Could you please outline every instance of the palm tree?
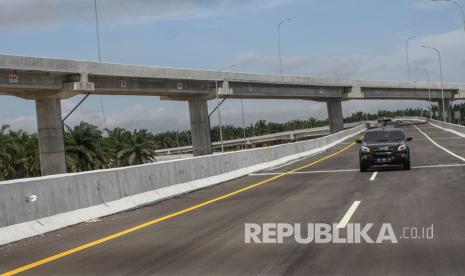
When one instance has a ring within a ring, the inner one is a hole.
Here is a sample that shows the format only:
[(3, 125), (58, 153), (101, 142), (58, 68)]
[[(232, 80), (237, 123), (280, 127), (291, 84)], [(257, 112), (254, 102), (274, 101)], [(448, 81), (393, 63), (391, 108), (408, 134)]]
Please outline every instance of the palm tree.
[(0, 129), (0, 180), (37, 176), (40, 175), (39, 153), (37, 137), (36, 135), (31, 135), (21, 130), (17, 131), (9, 130), (8, 134), (6, 131), (9, 127), (8, 125), (3, 125)]
[(118, 163), (123, 166), (137, 165), (146, 163), (156, 161), (154, 153), (156, 146), (154, 139), (152, 134), (148, 133), (148, 131), (144, 129), (138, 131), (134, 130), (134, 131), (128, 140), (123, 144), (121, 149), (118, 151), (117, 155)]
[(40, 174), (39, 150), (38, 145), (38, 140), (36, 135), (31, 135), (26, 132), (22, 130), (8, 132), (11, 140), (9, 148), (13, 157), (15, 157), (10, 160), (10, 164), (14, 167), (14, 178), (27, 177), (39, 176)]
[(7, 125), (2, 125), (0, 129), (0, 180), (3, 180), (8, 179), (8, 176), (12, 170), (10, 163), (11, 159), (11, 155), (9, 151), (9, 144), (10, 146), (9, 136), (5, 134), (5, 131), (11, 126)]
[(102, 146), (105, 156), (106, 163), (108, 167), (117, 167), (121, 166), (117, 157), (119, 151), (123, 150), (124, 145), (130, 143), (128, 142), (131, 138), (132, 133), (122, 128), (116, 128), (112, 130), (106, 129), (105, 130), (107, 133), (107, 137), (102, 140)]
[(105, 162), (103, 152), (101, 147), (102, 133), (96, 126), (82, 121), (78, 126), (71, 128), (67, 126), (67, 131), (65, 134), (65, 140), (66, 160), (69, 170), (70, 171), (75, 172), (91, 170), (103, 168), (105, 167)]

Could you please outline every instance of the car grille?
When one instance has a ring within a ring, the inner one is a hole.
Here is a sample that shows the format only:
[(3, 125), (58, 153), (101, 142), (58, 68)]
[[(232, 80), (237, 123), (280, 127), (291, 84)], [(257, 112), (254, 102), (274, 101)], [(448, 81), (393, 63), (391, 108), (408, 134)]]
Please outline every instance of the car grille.
[(375, 153), (390, 153), (394, 151), (395, 151), (396, 147), (392, 146), (382, 146), (384, 147), (380, 147), (374, 148)]

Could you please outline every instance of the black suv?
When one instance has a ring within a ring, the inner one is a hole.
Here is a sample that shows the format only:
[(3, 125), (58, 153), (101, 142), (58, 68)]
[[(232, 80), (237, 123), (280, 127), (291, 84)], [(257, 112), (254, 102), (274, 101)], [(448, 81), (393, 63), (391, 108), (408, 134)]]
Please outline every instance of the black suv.
[(404, 169), (409, 170), (410, 168), (410, 152), (408, 142), (412, 141), (411, 137), (406, 138), (404, 134), (400, 129), (394, 128), (381, 128), (377, 129), (372, 129), (367, 131), (363, 139), (357, 139), (357, 143), (362, 144), (359, 151), (360, 171), (365, 173), (371, 166), (394, 165), (402, 165)]

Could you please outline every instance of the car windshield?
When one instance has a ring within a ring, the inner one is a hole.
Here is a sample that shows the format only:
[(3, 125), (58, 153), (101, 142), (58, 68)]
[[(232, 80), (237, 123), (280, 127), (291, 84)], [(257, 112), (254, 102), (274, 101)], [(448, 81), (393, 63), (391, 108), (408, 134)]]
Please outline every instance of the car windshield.
[(376, 131), (368, 132), (365, 136), (364, 141), (370, 143), (374, 142), (378, 142), (395, 141), (404, 140), (405, 138), (404, 134), (400, 131), (386, 131), (382, 130), (384, 131)]

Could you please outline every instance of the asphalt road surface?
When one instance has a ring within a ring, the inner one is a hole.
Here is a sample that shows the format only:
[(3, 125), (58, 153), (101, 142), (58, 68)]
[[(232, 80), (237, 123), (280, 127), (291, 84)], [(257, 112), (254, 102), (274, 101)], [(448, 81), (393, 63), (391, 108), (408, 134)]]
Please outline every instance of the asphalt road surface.
[[(233, 275), (255, 274), (274, 275), (288, 274), (363, 275), (465, 275), (465, 155), (465, 139), (427, 124), (401, 126), (407, 135), (411, 137), (412, 170), (408, 171), (397, 169), (384, 169), (377, 172), (362, 173), (358, 171), (357, 145), (351, 139), (323, 153), (284, 167), (258, 173), (141, 208), (103, 218), (99, 221), (81, 224), (33, 238), (0, 247), (0, 272), (7, 273), (15, 269), (26, 275)], [(368, 243), (317, 243), (301, 244), (290, 238), (279, 244), (257, 243), (244, 243), (245, 223), (300, 223), (304, 225), (311, 223), (340, 223), (344, 218), (351, 223), (391, 224), (398, 242)], [(412, 239), (412, 229), (422, 230), (432, 225), (434, 230), (434, 237)]]

